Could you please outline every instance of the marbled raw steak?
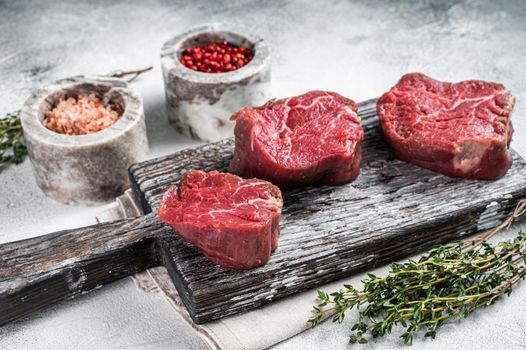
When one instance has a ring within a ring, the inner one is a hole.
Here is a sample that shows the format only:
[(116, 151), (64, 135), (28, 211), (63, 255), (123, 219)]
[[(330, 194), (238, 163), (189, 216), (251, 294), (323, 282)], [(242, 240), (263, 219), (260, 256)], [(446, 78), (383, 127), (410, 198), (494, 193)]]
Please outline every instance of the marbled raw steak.
[(277, 248), (280, 229), (279, 224), (283, 202), (280, 190), (269, 182), (256, 179), (246, 180), (232, 174), (213, 171), (207, 173), (195, 170), (190, 170), (183, 175), (179, 187), (173, 186), (169, 187), (164, 194), (158, 212), (160, 219), (171, 226), (179, 235), (199, 248), (209, 259), (222, 266), (235, 269), (248, 269), (265, 264), (269, 259), (272, 251)]
[(364, 134), (355, 102), (336, 93), (320, 91), (312, 91), (302, 95), (280, 100), (272, 100), (258, 108), (245, 108), (235, 114), (230, 118), (236, 121), (235, 132), (235, 152), (230, 167), (230, 171), (246, 178), (255, 177), (262, 178), (282, 187), (296, 187), (316, 183), (332, 185), (341, 185), (352, 181), (359, 175), (361, 159), (361, 146)]
[(476, 80), (472, 80), (456, 83), (440, 82), (420, 73), (412, 73), (403, 76), (399, 82), (378, 100), (377, 110), (384, 135), (391, 146), (395, 155), (400, 159), (448, 176), (482, 180), (493, 180), (502, 177), (512, 165), (512, 156), (509, 150), (513, 130), (510, 118), (515, 99), (509, 90), (500, 84)]

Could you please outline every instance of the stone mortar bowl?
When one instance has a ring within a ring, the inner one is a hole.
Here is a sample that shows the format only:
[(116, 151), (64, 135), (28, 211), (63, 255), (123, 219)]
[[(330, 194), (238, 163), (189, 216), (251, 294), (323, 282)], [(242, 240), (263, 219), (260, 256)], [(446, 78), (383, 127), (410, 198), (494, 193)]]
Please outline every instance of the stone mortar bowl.
[[(142, 98), (120, 79), (104, 77), (87, 77), (79, 76), (61, 80), (35, 92), (27, 99), (21, 112), (21, 118), (23, 130), (36, 179), (38, 185), (47, 196), (61, 203), (89, 205), (104, 203), (112, 200), (123, 193), (129, 186), (127, 169), (130, 165), (147, 158), (148, 148)], [(42, 123), (46, 112), (52, 109), (59, 98), (76, 97), (82, 94), (94, 94), (102, 100), (106, 99), (123, 113), (119, 120), (109, 127), (96, 133), (74, 136), (57, 133), (46, 128)]]
[[(179, 132), (201, 141), (216, 141), (233, 135), (234, 122), (230, 121), (230, 116), (235, 112), (246, 106), (258, 106), (264, 104), (270, 97), (270, 51), (263, 39), (240, 28), (235, 28), (222, 24), (212, 24), (194, 28), (167, 41), (163, 46), (161, 52), (161, 59), (165, 88), (168, 117), (169, 121), (175, 125)], [(207, 73), (191, 70), (178, 61), (185, 48), (205, 45), (223, 40), (235, 45), (251, 49), (255, 55), (248, 64), (237, 70), (225, 73)]]

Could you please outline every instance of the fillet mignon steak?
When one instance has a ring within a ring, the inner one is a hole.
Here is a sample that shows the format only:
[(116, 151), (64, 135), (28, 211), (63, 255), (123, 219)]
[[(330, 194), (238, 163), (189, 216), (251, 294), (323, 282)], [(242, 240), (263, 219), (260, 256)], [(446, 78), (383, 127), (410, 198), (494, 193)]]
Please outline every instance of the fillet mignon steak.
[(230, 166), (230, 171), (246, 178), (253, 177), (263, 178), (283, 187), (295, 187), (315, 183), (339, 185), (352, 181), (359, 175), (361, 159), (361, 145), (364, 134), (357, 111), (357, 106), (355, 102), (336, 93), (320, 91), (312, 91), (302, 95), (279, 100), (271, 100), (261, 107), (245, 108), (233, 115), (231, 119), (236, 121), (235, 132), (235, 151)]
[(164, 194), (157, 213), (161, 220), (171, 226), (177, 234), (200, 249), (205, 256), (214, 262), (225, 267), (236, 269), (248, 269), (267, 263), (272, 252), (277, 248), (280, 229), (279, 224), (283, 203), (280, 190), (269, 182), (257, 179), (244, 179), (231, 174), (214, 171), (207, 173), (195, 170), (190, 170), (182, 176), (179, 187), (173, 186), (169, 187)]
[(500, 84), (475, 80), (464, 81), (457, 83), (440, 82), (420, 73), (412, 73), (403, 76), (399, 82), (378, 100), (377, 110), (383, 132), (397, 158), (448, 176), (482, 180), (493, 180), (502, 177), (512, 165), (512, 158), (509, 148), (513, 131), (510, 117), (515, 100), (510, 91)]

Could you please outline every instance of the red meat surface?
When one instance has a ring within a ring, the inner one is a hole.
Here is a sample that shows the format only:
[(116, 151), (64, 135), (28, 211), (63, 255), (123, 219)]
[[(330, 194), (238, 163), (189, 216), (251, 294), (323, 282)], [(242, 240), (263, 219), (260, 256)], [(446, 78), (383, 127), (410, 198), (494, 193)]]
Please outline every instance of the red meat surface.
[(194, 245), (207, 257), (214, 262), (225, 267), (236, 269), (248, 269), (265, 264), (269, 259), (272, 251), (277, 248), (280, 229), (279, 225), (283, 203), (280, 190), (269, 182), (257, 179), (243, 179), (232, 174), (214, 171), (207, 173), (190, 169), (181, 179), (179, 187), (173, 186), (169, 187), (164, 194), (157, 213), (161, 220), (171, 226), (177, 234)]
[(502, 177), (512, 165), (512, 157), (509, 150), (513, 129), (510, 119), (515, 100), (510, 91), (500, 84), (475, 80), (464, 81), (457, 83), (440, 82), (420, 73), (412, 73), (403, 76), (399, 82), (378, 100), (377, 110), (383, 132), (396, 157), (424, 168), (453, 177), (483, 180), (493, 180)]
[(246, 178), (255, 177), (262, 178), (282, 187), (296, 187), (316, 183), (332, 185), (341, 185), (352, 181), (359, 175), (361, 159), (361, 146), (364, 134), (357, 111), (357, 106), (355, 102), (336, 93), (320, 91), (312, 91), (302, 95), (279, 100), (272, 100), (258, 108), (245, 108), (233, 115), (231, 119), (236, 121), (235, 132), (235, 151), (230, 166), (230, 171)]

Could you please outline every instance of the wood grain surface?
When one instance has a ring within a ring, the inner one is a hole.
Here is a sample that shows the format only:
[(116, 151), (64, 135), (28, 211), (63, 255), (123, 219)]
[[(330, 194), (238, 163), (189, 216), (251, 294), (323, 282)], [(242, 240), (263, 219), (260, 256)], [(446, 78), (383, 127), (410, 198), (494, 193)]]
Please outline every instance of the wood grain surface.
[[(376, 99), (359, 103), (359, 111), (366, 134), (363, 146), (363, 161), (359, 178), (351, 184), (339, 187), (322, 186), (285, 191), (280, 245), (266, 266), (247, 271), (227, 270), (209, 261), (192, 246), (175, 235), (167, 235), (160, 241), (161, 261), (167, 267), (182, 298), (195, 322), (201, 323), (249, 310), (294, 293), (306, 290), (349, 275), (357, 271), (413, 254), (435, 244), (455, 239), (495, 225), (507, 214), (520, 198), (526, 197), (526, 162), (514, 152), (514, 165), (505, 177), (495, 182), (461, 180), (446, 177), (394, 159), (380, 132), (376, 116)], [(130, 169), (131, 186), (146, 212), (155, 211), (165, 188), (178, 180), (187, 169), (226, 170), (233, 153), (233, 139), (228, 139), (134, 165)]]
[(157, 265), (160, 263), (158, 239), (165, 233), (171, 233), (169, 229), (160, 222), (154, 213), (146, 216), (116, 221), (73, 230), (57, 232), (30, 239), (0, 245), (0, 325), (4, 324), (54, 302), (80, 294), (116, 280)]
[(15, 319), (56, 301), (83, 293), (139, 271), (161, 264), (166, 266), (182, 299), (194, 321), (201, 323), (249, 310), (294, 293), (316, 287), (367, 268), (413, 254), (434, 244), (458, 238), (495, 225), (512, 209), (520, 198), (526, 197), (526, 162), (514, 152), (514, 165), (504, 178), (493, 182), (460, 180), (446, 177), (394, 159), (379, 133), (375, 110), (375, 100), (358, 105), (366, 134), (363, 150), (362, 173), (352, 184), (339, 187), (308, 187), (284, 192), (284, 204), (279, 245), (266, 266), (244, 271), (229, 270), (212, 263), (157, 218), (155, 211), (166, 186), (177, 181), (187, 169), (225, 170), (232, 155), (234, 141), (226, 140), (179, 152), (173, 155), (134, 165), (130, 169), (131, 180), (136, 194), (148, 215), (73, 230), (58, 232), (26, 240), (0, 245), (0, 325)]

